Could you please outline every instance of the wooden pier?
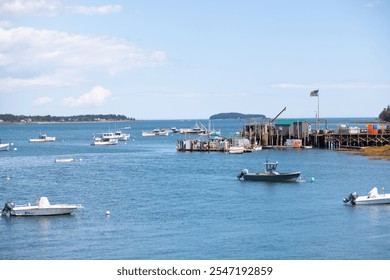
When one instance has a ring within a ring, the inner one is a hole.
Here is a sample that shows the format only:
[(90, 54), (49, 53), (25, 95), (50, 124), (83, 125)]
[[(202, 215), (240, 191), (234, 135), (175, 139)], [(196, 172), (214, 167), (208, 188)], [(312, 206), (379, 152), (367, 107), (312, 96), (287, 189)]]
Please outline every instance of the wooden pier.
[(390, 132), (386, 132), (380, 134), (358, 133), (354, 134), (350, 133), (351, 134), (343, 133), (331, 133), (320, 135), (318, 135), (318, 148), (326, 148), (330, 149), (337, 148), (357, 148), (375, 146), (381, 146), (390, 145)]
[(354, 131), (351, 133), (341, 131), (337, 132), (331, 131), (325, 131), (321, 130), (317, 132), (310, 131), (310, 124), (304, 121), (291, 121), (289, 122), (283, 122), (273, 125), (270, 123), (253, 123), (245, 125), (244, 126), (240, 136), (248, 138), (251, 144), (258, 144), (264, 147), (280, 147), (285, 146), (289, 139), (294, 139), (298, 140), (302, 143), (302, 147), (311, 146), (318, 148), (325, 148), (329, 149), (338, 148), (352, 148), (390, 145), (390, 129), (383, 129), (379, 131), (362, 130), (365, 132), (358, 132)]
[(203, 141), (196, 139), (188, 139), (186, 140), (177, 140), (176, 146), (176, 150), (178, 151), (187, 152), (192, 152), (196, 151), (203, 152), (226, 152), (230, 149), (231, 144), (228, 139), (224, 140), (214, 141)]
[[(324, 130), (312, 131), (309, 123), (305, 121), (299, 120), (297, 121), (283, 121), (273, 124), (269, 122), (253, 123), (244, 125), (243, 129), (240, 133), (240, 138), (246, 140), (244, 149), (246, 151), (254, 150), (258, 147), (269, 148), (278, 148), (282, 149), (291, 148), (306, 148), (311, 147), (328, 149), (347, 148), (358, 148), (374, 146), (381, 146), (390, 145), (390, 129), (382, 129), (378, 131), (372, 131), (365, 129), (358, 129), (345, 132), (341, 130), (337, 132)], [(203, 140), (190, 139), (184, 140), (178, 140), (176, 146), (177, 151), (201, 151), (212, 152), (216, 151), (223, 152), (228, 152), (231, 146), (237, 146), (238, 139)], [(388, 124), (382, 126), (389, 128)]]

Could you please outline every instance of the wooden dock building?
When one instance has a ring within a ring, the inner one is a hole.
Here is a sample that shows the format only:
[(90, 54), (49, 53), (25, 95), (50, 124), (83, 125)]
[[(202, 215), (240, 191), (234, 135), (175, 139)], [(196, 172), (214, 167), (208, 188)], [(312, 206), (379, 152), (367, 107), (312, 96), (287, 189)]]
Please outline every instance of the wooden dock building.
[[(280, 120), (275, 123), (267, 122), (253, 122), (249, 124), (245, 124), (240, 132), (240, 138), (248, 140), (245, 144), (245, 150), (248, 151), (257, 147), (270, 148), (299, 148), (312, 147), (329, 149), (346, 148), (359, 148), (371, 146), (379, 146), (390, 145), (390, 124), (380, 124), (381, 129), (370, 129), (370, 124), (367, 125), (368, 129), (361, 129), (357, 127), (345, 128), (340, 128), (335, 131), (331, 130), (312, 130), (311, 123), (304, 120)], [(209, 152), (214, 151), (225, 152), (229, 151), (230, 147), (235, 146), (236, 139), (203, 140), (192, 139), (184, 140), (178, 140), (176, 146), (177, 151), (205, 151)]]
[(289, 139), (296, 139), (301, 141), (303, 147), (308, 146), (331, 149), (336, 148), (354, 148), (372, 146), (379, 146), (390, 145), (390, 124), (381, 124), (382, 129), (360, 129), (356, 127), (349, 129), (340, 129), (336, 131), (324, 130), (315, 131), (311, 129), (311, 125), (309, 122), (302, 120), (290, 121), (292, 120), (280, 120), (273, 125), (270, 123), (251, 123), (244, 126), (240, 136), (248, 138), (251, 144), (258, 143), (264, 147), (285, 147)]
[(356, 133), (342, 133), (344, 132), (322, 134), (318, 135), (318, 147), (331, 149), (338, 148), (357, 148), (373, 146), (381, 146), (390, 145), (390, 131), (387, 131), (380, 134), (373, 134), (368, 132)]
[(241, 136), (249, 139), (250, 143), (254, 145), (260, 145), (264, 147), (285, 146), (287, 139), (295, 139), (300, 140), (303, 146), (307, 146), (312, 145), (310, 135), (311, 129), (311, 125), (309, 122), (302, 120), (281, 120), (273, 124), (269, 122), (265, 122), (259, 123), (255, 122), (245, 125), (244, 126), (242, 131)]

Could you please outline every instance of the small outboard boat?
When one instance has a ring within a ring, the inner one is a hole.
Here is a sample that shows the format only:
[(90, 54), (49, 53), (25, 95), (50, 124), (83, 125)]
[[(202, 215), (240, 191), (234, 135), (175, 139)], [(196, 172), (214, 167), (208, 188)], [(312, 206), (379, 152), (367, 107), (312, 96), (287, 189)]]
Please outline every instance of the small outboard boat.
[(38, 200), (38, 205), (30, 205), (32, 204), (24, 205), (16, 205), (12, 202), (6, 202), (4, 207), (2, 211), (1, 210), (1, 215), (20, 216), (46, 216), (61, 215), (72, 214), (73, 210), (83, 208), (83, 206), (79, 204), (50, 204), (47, 197), (40, 197)]
[[(365, 205), (386, 204), (390, 204), (390, 194), (379, 194), (378, 191), (377, 187), (375, 187), (365, 196), (360, 196), (355, 192), (351, 193), (349, 196), (344, 198), (342, 202), (347, 203), (349, 202), (353, 205), (359, 204), (360, 205)], [(382, 188), (383, 193), (384, 192), (384, 188)]]
[(249, 173), (248, 169), (243, 169), (237, 176), (238, 180), (239, 179), (243, 178), (245, 180), (257, 181), (274, 182), (295, 182), (299, 176), (300, 176), (301, 172), (292, 172), (280, 173), (276, 171), (277, 166), (279, 162), (268, 162), (268, 159), (265, 164), (265, 169), (263, 173)]

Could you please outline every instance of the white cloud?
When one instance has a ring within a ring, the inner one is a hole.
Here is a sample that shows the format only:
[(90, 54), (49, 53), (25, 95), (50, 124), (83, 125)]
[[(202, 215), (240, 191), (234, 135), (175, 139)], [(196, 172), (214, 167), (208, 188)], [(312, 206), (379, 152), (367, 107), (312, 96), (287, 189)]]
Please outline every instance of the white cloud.
[(374, 8), (380, 5), (381, 5), (381, 1), (373, 1), (366, 3), (364, 6), (368, 8)]
[(20, 16), (27, 15), (41, 15), (52, 16), (56, 14), (62, 7), (63, 1), (57, 0), (37, 0), (33, 1), (29, 0), (5, 0), (0, 2), (0, 15), (3, 14), (22, 15)]
[(107, 5), (103, 6), (94, 7), (82, 6), (67, 6), (67, 10), (71, 12), (71, 13), (89, 15), (105, 15), (122, 11), (122, 6), (118, 5)]
[(207, 97), (205, 98), (216, 97), (243, 97), (248, 96), (248, 94), (243, 92), (231, 93), (225, 92), (227, 93), (209, 92), (202, 92), (204, 93), (196, 92), (181, 92), (177, 93), (173, 92), (159, 92), (157, 93), (144, 93), (141, 95), (145, 95), (159, 97), (173, 97), (194, 98), (202, 98)]
[(152, 67), (163, 64), (167, 58), (163, 51), (151, 51), (143, 49), (129, 42), (115, 38), (105, 37), (97, 37), (73, 34), (51, 30), (36, 29), (28, 27), (21, 27), (8, 30), (0, 28), (0, 90), (9, 91), (19, 87), (40, 86), (60, 86), (76, 84), (90, 79), (95, 75), (115, 75), (119, 73), (141, 67)]
[(43, 96), (38, 98), (33, 101), (33, 105), (37, 106), (41, 106), (52, 102), (53, 100), (52, 98), (45, 96)]
[(390, 84), (388, 83), (379, 83), (375, 84), (371, 83), (330, 83), (308, 84), (303, 84), (285, 83), (281, 83), (279, 84), (272, 85), (270, 86), (274, 88), (293, 89), (315, 89), (319, 88), (340, 89), (388, 89), (390, 88)]
[(0, 15), (13, 15), (24, 16), (28, 15), (39, 16), (54, 16), (61, 13), (65, 12), (88, 15), (105, 15), (122, 11), (122, 6), (118, 5), (89, 6), (73, 5), (67, 5), (67, 0), (0, 0)]
[(1, 20), (0, 23), (0, 28), (8, 28), (12, 26), (14, 24), (10, 21), (5, 20)]
[(26, 78), (11, 78), (13, 77), (0, 78), (0, 92), (11, 92), (17, 89), (25, 88), (50, 87), (58, 87), (69, 86), (76, 83), (78, 81), (77, 78), (71, 82), (70, 77), (68, 82), (62, 77), (57, 77), (54, 75), (45, 75), (41, 76)]
[(90, 106), (99, 107), (103, 105), (103, 104), (107, 102), (109, 98), (112, 94), (110, 91), (100, 86), (94, 86), (91, 91), (83, 94), (77, 98), (69, 97), (63, 99), (63, 104), (70, 107)]

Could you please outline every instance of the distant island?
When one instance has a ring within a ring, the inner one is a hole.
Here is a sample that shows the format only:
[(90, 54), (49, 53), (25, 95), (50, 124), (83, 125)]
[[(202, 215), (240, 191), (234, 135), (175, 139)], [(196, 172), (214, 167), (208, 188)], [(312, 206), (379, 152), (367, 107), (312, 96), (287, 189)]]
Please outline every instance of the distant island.
[(266, 116), (261, 114), (245, 114), (233, 112), (229, 112), (231, 113), (221, 113), (210, 116), (210, 119), (262, 119), (266, 118)]
[(390, 105), (388, 105), (388, 107), (383, 109), (383, 110), (379, 115), (379, 120), (381, 121), (390, 122)]
[(135, 119), (123, 115), (111, 114), (92, 114), (86, 115), (64, 116), (53, 116), (49, 115), (43, 116), (28, 116), (22, 115), (4, 114), (0, 114), (0, 123), (24, 123), (47, 122), (87, 122), (110, 121), (134, 121)]

